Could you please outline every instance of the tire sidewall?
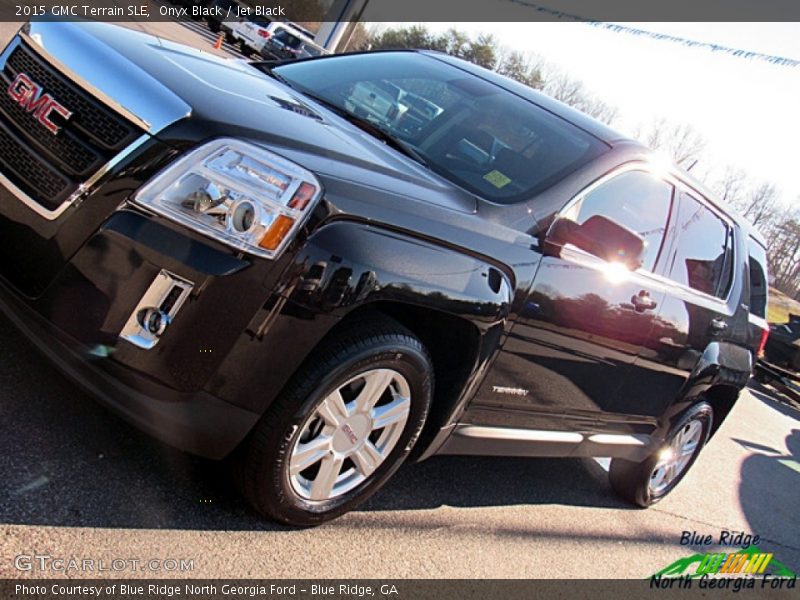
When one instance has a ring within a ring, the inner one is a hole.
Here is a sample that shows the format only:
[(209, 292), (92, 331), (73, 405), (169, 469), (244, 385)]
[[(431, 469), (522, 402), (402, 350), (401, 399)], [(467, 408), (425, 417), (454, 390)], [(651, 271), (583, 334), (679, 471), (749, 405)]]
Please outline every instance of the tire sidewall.
[[(303, 386), (298, 392), (298, 397), (307, 391), (307, 396), (298, 409), (280, 425), (283, 433), (273, 454), (279, 458), (271, 466), (270, 478), (277, 502), (288, 521), (305, 523), (326, 521), (350, 510), (362, 502), (380, 488), (399, 467), (409, 453), (420, 434), (428, 412), (432, 394), (431, 369), (429, 361), (422, 349), (409, 344), (390, 343), (371, 347), (356, 354), (316, 381)], [(379, 368), (393, 369), (405, 377), (411, 390), (411, 406), (406, 426), (394, 448), (383, 462), (367, 480), (341, 496), (325, 501), (309, 501), (298, 496), (291, 486), (288, 470), (288, 466), (291, 450), (302, 431), (302, 426), (317, 406), (328, 394), (348, 380), (364, 372)]]

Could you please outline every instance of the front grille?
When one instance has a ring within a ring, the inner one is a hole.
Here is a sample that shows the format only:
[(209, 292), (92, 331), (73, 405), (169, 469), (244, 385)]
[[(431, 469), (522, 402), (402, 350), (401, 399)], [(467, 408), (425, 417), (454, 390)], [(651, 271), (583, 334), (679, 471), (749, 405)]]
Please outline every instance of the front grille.
[[(61, 73), (20, 41), (9, 56), (0, 73), (0, 162), (5, 176), (20, 189), (49, 211), (55, 210), (83, 183), (141, 135), (143, 130), (93, 96)], [(12, 99), (6, 91), (19, 73), (26, 75), (73, 114), (66, 122), (57, 115), (53, 118), (61, 128), (55, 136), (32, 115)]]
[[(6, 116), (21, 129), (25, 131), (31, 139), (41, 146), (48, 147), (60, 162), (75, 176), (86, 175), (93, 168), (99, 168), (102, 158), (92, 149), (77, 138), (74, 133), (66, 131), (63, 135), (54, 135), (39, 123), (34, 115), (26, 111), (6, 93), (1, 93), (0, 98), (0, 112)], [(0, 82), (4, 89), (7, 89), (8, 82)]]
[[(47, 197), (54, 198), (58, 197), (68, 185), (69, 181), (44, 165), (18, 139), (3, 128), (0, 128), (0, 156), (2, 156), (4, 174), (14, 181), (24, 192), (33, 197)], [(5, 174), (6, 169), (11, 172)]]
[(128, 141), (134, 127), (109, 108), (105, 107), (75, 84), (64, 77), (31, 50), (21, 45), (9, 57), (7, 67), (15, 76), (20, 72), (26, 73), (65, 106), (75, 113), (72, 119), (73, 124), (98, 143), (110, 149), (121, 149), (120, 145)]

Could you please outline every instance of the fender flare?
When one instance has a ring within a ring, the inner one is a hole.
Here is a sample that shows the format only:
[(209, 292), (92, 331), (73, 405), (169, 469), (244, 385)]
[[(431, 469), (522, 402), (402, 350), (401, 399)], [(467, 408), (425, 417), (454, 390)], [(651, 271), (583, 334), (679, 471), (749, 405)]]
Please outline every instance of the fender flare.
[[(691, 406), (705, 399), (708, 392), (714, 388), (723, 386), (740, 390), (746, 386), (752, 372), (753, 364), (753, 356), (750, 350), (734, 343), (723, 341), (711, 341), (697, 360), (675, 401), (666, 412), (658, 430), (668, 431), (675, 419)], [(715, 422), (714, 429), (718, 427), (721, 422)]]

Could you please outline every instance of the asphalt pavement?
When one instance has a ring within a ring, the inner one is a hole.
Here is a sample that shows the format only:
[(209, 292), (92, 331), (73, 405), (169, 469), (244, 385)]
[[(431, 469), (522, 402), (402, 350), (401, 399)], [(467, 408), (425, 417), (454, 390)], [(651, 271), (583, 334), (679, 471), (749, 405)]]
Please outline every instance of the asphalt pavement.
[[(796, 571), (800, 571), (800, 493), (800, 411), (776, 400), (768, 388), (747, 391), (693, 469), (672, 495), (650, 510), (633, 509), (612, 496), (602, 464), (586, 459), (526, 459), (438, 457), (417, 465), (407, 465), (364, 507), (328, 525), (306, 531), (279, 526), (259, 518), (234, 492), (226, 465), (190, 457), (151, 439), (112, 415), (50, 365), (3, 316), (0, 321), (0, 577), (61, 576), (57, 571), (17, 570), (35, 556), (95, 561), (92, 565), (111, 565), (113, 560), (162, 561), (151, 565), (155, 570), (108, 572), (105, 576), (135, 577), (392, 578), (398, 577), (535, 578), (643, 578), (686, 555), (709, 548), (679, 544), (684, 531), (713, 536), (715, 542), (724, 530), (761, 536), (759, 547)], [(139, 27), (212, 51), (214, 37), (199, 24), (162, 23)], [(192, 571), (165, 571), (170, 559), (191, 561)], [(17, 27), (0, 23), (0, 45), (9, 39)], [(218, 52), (235, 55), (229, 47)]]

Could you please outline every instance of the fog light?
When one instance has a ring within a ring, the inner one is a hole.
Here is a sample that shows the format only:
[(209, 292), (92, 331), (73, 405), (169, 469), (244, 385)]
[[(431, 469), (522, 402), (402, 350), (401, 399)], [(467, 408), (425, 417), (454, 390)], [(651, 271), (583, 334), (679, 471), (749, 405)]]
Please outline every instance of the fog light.
[(156, 308), (146, 308), (140, 312), (139, 322), (145, 330), (152, 335), (158, 337), (162, 335), (171, 321), (171, 319), (169, 315)]
[(155, 346), (173, 321), (192, 290), (193, 284), (163, 269), (154, 279), (131, 313), (120, 334), (121, 338), (143, 349), (149, 349)]

